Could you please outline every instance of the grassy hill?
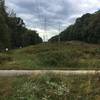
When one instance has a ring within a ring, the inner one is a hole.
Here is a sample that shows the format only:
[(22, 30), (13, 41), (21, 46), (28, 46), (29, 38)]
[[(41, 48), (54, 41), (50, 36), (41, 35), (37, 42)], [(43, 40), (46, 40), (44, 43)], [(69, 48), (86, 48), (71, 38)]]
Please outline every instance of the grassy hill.
[(30, 46), (25, 48), (14, 50), (7, 52), (0, 53), (0, 69), (95, 69), (100, 68), (100, 45), (89, 44), (77, 41), (72, 41), (68, 42), (63, 42), (59, 44), (57, 43), (50, 44), (52, 43), (41, 44), (33, 46)]

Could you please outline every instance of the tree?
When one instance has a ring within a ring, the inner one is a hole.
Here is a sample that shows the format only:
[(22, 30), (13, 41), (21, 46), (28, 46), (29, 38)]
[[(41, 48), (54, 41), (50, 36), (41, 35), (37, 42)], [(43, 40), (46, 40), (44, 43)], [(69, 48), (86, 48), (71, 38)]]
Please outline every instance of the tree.
[(0, 0), (0, 50), (1, 50), (7, 47), (10, 47), (10, 33), (9, 35), (10, 30), (7, 24), (6, 25), (6, 21), (7, 15), (5, 11), (4, 0)]

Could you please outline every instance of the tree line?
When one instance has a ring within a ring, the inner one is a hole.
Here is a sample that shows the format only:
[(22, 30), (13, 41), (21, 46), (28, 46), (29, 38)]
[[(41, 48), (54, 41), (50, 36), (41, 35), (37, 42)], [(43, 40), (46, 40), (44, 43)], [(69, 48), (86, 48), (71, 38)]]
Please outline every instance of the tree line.
[(75, 40), (82, 41), (90, 43), (96, 43), (100, 44), (100, 10), (92, 14), (88, 13), (79, 18), (77, 18), (75, 24), (71, 25), (66, 29), (62, 32), (61, 31), (60, 35), (57, 35), (51, 38), (49, 41), (54, 42), (58, 41), (60, 36), (60, 40), (63, 41), (68, 41)]
[(9, 13), (6, 11), (5, 2), (4, 0), (0, 0), (0, 51), (4, 50), (6, 48), (13, 49), (21, 47), (19, 46), (24, 47), (30, 45), (32, 45), (37, 44), (42, 42), (41, 36), (40, 38), (38, 34), (35, 30), (34, 31), (32, 30), (30, 30), (25, 27), (25, 23), (24, 23), (23, 19), (19, 18), (21, 17), (16, 17), (16, 14), (12, 11)]

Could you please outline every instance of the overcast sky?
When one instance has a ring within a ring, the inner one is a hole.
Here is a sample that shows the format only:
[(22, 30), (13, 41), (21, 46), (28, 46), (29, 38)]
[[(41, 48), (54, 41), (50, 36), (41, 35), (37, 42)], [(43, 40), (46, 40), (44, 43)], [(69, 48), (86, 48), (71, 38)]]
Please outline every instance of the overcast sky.
[[(100, 9), (100, 0), (6, 0), (6, 4), (10, 10), (12, 9), (16, 12), (17, 16), (22, 18), (26, 24), (27, 27), (38, 31), (39, 33), (42, 38), (45, 31), (45, 25), (46, 27), (46, 38), (50, 38), (50, 37), (55, 35), (59, 33), (59, 31), (61, 31), (68, 27), (68, 25), (72, 24), (74, 23), (76, 18), (81, 16), (86, 13), (92, 13)], [(59, 28), (60, 25), (60, 30)]]

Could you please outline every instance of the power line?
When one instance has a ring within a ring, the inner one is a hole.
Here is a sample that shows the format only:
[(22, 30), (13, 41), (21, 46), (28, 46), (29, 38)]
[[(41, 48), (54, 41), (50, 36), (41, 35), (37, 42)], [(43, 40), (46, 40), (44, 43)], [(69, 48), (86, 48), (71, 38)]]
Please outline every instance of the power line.
[(42, 34), (44, 35), (42, 37), (44, 41), (46, 41), (46, 37), (47, 27), (47, 21), (46, 17), (43, 17), (40, 13), (40, 5), (39, 0), (34, 0), (34, 3), (37, 5), (35, 9), (36, 9), (38, 20), (39, 18), (39, 22), (40, 23), (36, 24), (36, 28), (37, 27), (43, 28), (44, 32)]
[[(40, 6), (41, 6), (39, 2), (39, 0), (34, 0), (34, 4), (36, 4), (37, 5), (35, 9), (36, 9), (37, 15), (39, 22), (34, 24), (36, 25), (34, 26), (42, 28), (44, 31), (42, 34), (44, 35), (42, 37), (44, 41), (48, 40), (47, 27), (48, 25), (48, 27), (53, 25), (55, 27), (57, 25), (51, 22), (51, 25), (50, 22), (47, 21), (47, 17), (42, 15), (41, 16), (40, 10)], [(60, 43), (61, 39), (60, 35), (61, 29), (61, 23), (59, 22), (58, 30), (59, 30), (58, 40)], [(44, 27), (44, 28), (43, 29), (43, 27)]]

